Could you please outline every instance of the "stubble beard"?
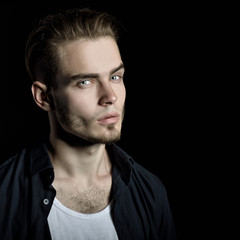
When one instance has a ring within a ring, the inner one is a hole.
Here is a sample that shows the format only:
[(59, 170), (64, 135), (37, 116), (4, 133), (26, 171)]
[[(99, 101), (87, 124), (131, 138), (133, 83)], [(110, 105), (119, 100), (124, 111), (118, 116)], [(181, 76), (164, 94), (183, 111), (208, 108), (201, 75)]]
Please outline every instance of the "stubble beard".
[(117, 128), (115, 123), (104, 126), (106, 128), (103, 133), (102, 133), (98, 135), (89, 133), (89, 131), (85, 131), (85, 129), (89, 128), (89, 124), (71, 113), (63, 106), (61, 104), (57, 104), (55, 105), (56, 109), (56, 113), (58, 121), (59, 122), (62, 129), (68, 135), (72, 135), (71, 138), (74, 138), (76, 142), (81, 142), (97, 144), (109, 144), (114, 143), (120, 140), (121, 138), (121, 127), (124, 115), (125, 112), (123, 107), (122, 114), (121, 123), (121, 125)]

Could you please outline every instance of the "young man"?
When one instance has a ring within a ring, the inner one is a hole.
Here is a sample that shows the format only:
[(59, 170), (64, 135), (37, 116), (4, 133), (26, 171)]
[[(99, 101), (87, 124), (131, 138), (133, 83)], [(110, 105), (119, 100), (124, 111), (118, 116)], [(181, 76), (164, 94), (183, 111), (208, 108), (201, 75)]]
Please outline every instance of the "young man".
[(50, 126), (49, 139), (26, 148), (6, 161), (0, 168), (0, 240), (39, 239), (43, 240), (52, 239), (60, 240), (73, 239), (100, 239), (105, 240), (126, 239), (172, 240), (176, 239), (174, 224), (165, 188), (160, 180), (137, 163), (114, 143), (120, 139), (122, 123), (124, 117), (125, 89), (123, 80), (124, 74), (124, 66), (117, 43), (118, 39), (118, 23), (113, 17), (106, 13), (101, 13), (86, 9), (72, 9), (50, 15), (42, 19), (30, 35), (26, 47), (26, 67), (33, 82), (32, 87), (32, 95), (37, 105), (48, 113)]

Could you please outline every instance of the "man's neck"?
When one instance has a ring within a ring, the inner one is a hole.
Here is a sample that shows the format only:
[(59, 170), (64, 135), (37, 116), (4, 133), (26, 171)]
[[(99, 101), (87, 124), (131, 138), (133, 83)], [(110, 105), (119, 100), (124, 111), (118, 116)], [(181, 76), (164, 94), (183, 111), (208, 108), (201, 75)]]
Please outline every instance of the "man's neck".
[(55, 175), (58, 178), (77, 178), (82, 180), (84, 179), (87, 181), (95, 181), (95, 179), (102, 176), (107, 175), (111, 172), (111, 163), (104, 144), (95, 144), (80, 146), (74, 146), (70, 145), (66, 142), (58, 138), (50, 138), (50, 143), (49, 154), (54, 167)]

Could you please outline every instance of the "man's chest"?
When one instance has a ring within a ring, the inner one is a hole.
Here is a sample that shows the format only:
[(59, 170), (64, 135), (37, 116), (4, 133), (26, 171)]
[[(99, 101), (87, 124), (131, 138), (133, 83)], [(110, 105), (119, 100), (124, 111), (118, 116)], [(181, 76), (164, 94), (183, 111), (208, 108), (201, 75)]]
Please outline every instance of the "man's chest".
[(95, 213), (100, 211), (104, 209), (109, 203), (110, 200), (111, 184), (106, 184), (106, 185), (99, 187), (93, 187), (86, 189), (88, 190), (83, 190), (80, 188), (65, 187), (59, 186), (55, 186), (57, 193), (56, 197), (63, 205), (75, 211), (87, 214)]

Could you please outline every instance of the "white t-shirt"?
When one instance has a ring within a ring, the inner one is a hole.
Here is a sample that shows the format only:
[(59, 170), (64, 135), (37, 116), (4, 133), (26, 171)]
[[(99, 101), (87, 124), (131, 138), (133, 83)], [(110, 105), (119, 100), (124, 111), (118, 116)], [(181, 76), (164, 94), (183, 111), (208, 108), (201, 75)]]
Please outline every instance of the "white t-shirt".
[(51, 234), (53, 240), (115, 240), (119, 240), (110, 214), (110, 205), (101, 211), (97, 213), (91, 214), (85, 214), (77, 212), (68, 208), (63, 205), (55, 198), (51, 209), (48, 218), (48, 222)]

